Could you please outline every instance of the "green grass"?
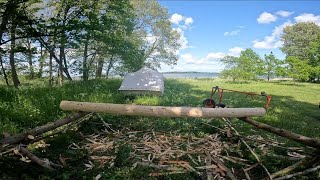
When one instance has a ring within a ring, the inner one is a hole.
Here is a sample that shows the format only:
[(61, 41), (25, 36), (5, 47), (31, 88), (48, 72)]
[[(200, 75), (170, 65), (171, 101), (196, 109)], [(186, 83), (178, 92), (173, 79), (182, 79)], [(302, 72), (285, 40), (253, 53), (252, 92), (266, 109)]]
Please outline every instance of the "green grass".
[[(49, 87), (45, 81), (32, 81), (27, 85), (22, 85), (20, 89), (9, 88), (0, 83), (0, 132), (6, 132), (12, 134), (24, 131), (47, 123), (63, 117), (70, 113), (59, 110), (59, 104), (61, 100), (69, 100), (114, 103), (131, 103), (147, 105), (182, 106), (202, 106), (202, 101), (210, 97), (211, 87), (216, 86), (225, 88), (259, 93), (264, 91), (273, 97), (266, 116), (253, 119), (281, 128), (284, 128), (297, 133), (311, 137), (320, 138), (320, 111), (319, 107), (320, 97), (320, 84), (300, 83), (287, 81), (271, 82), (256, 81), (252, 82), (241, 82), (235, 83), (217, 79), (166, 79), (164, 96), (160, 97), (141, 96), (132, 101), (127, 99), (117, 91), (121, 81), (116, 79), (106, 80), (79, 81), (68, 83), (61, 87)], [(79, 142), (82, 138), (79, 132), (86, 133), (99, 132), (99, 128), (91, 124), (94, 119), (84, 123), (77, 132), (71, 130), (66, 133), (46, 140), (50, 146), (45, 149), (34, 150), (34, 153), (41, 157), (47, 157), (55, 160), (61, 153), (73, 159), (69, 162), (73, 165), (64, 171), (46, 172), (35, 165), (28, 166), (16, 159), (4, 158), (0, 160), (1, 169), (0, 176), (26, 179), (31, 178), (39, 178), (43, 179), (57, 177), (61, 179), (67, 179), (77, 177), (82, 179), (95, 177), (100, 172), (104, 172), (103, 176), (108, 179), (138, 179), (144, 177), (149, 169), (132, 170), (125, 159), (119, 155), (116, 168), (110, 169), (95, 169), (84, 172), (82, 164), (87, 158), (87, 151), (72, 151), (67, 148), (72, 142)], [(104, 119), (118, 129), (125, 127), (136, 130), (154, 129), (156, 131), (179, 131), (183, 133), (194, 134), (200, 136), (207, 133), (214, 133), (213, 129), (200, 123), (209, 120), (186, 118), (152, 118), (102, 115)], [(230, 92), (225, 92), (223, 102), (230, 107), (263, 107), (266, 101), (263, 97), (247, 98), (242, 94)], [(289, 145), (297, 145), (299, 144), (284, 139), (263, 131), (255, 129), (239, 120), (234, 120), (236, 126), (240, 133), (246, 135), (258, 134), (274, 138), (279, 141), (285, 142)], [(277, 159), (268, 159), (267, 164), (272, 170), (281, 168), (285, 165)], [(175, 176), (168, 176), (169, 179), (194, 178), (192, 174), (186, 177), (181, 175)], [(222, 126), (221, 121), (214, 121), (208, 122), (217, 126)], [(124, 153), (131, 149), (124, 144)]]

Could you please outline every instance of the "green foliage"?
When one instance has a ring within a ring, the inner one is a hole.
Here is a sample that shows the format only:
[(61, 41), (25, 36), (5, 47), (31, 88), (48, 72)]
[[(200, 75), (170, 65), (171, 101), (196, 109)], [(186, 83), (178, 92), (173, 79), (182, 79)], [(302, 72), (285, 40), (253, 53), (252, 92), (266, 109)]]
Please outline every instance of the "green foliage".
[[(29, 63), (29, 67), (17, 64), (17, 75), (28, 75), (32, 79), (37, 71), (39, 76), (47, 74), (45, 71), (49, 69), (49, 74), (58, 74), (53, 71), (58, 71), (60, 84), (64, 76), (71, 80), (73, 74), (82, 74), (84, 81), (95, 75), (96, 78), (102, 76), (103, 68), (107, 64), (107, 76), (111, 70), (117, 74), (138, 70), (144, 65), (156, 68), (160, 67), (160, 63), (174, 65), (177, 61), (177, 51), (181, 45), (178, 43), (179, 37), (179, 32), (172, 30), (172, 25), (169, 20), (169, 15), (166, 9), (156, 0), (141, 0), (143, 1), (129, 0), (106, 1), (100, 0), (50, 0), (46, 1), (38, 0), (24, 0), (20, 1), (14, 0), (12, 1), (1, 1), (0, 14), (1, 23), (0, 30), (1, 40), (0, 45), (13, 42), (13, 39), (8, 39), (10, 33), (10, 29), (14, 30), (13, 37), (18, 37), (22, 43), (17, 43), (15, 48), (11, 48), (7, 46), (2, 46), (7, 48), (0, 48), (3, 53), (3, 62), (7, 65), (9, 61), (6, 60), (11, 49), (25, 53), (26, 57), (13, 58)], [(58, 64), (59, 68), (46, 68), (49, 64), (49, 52), (50, 52), (54, 61)], [(42, 53), (31, 51), (34, 47), (39, 49), (40, 45), (43, 49)], [(28, 45), (24, 45), (26, 40)], [(18, 86), (17, 81), (14, 85)], [(14, 56), (18, 57), (18, 53)]]
[(249, 80), (256, 79), (259, 74), (260, 76), (263, 72), (263, 62), (257, 53), (256, 53), (251, 49), (247, 49), (243, 51), (242, 51), (239, 57), (228, 56), (221, 60), (226, 65), (224, 70), (221, 72), (221, 76), (225, 78), (231, 78), (233, 81), (238, 80)]
[(301, 81), (305, 81), (309, 80), (309, 78), (311, 74), (314, 70), (315, 69), (306, 62), (301, 60), (296, 57), (292, 56), (290, 56), (286, 58), (287, 63), (288, 61), (289, 67), (288, 76)]
[(284, 28), (284, 32), (281, 37), (281, 39), (284, 43), (282, 48), (280, 49), (288, 56), (296, 56), (298, 59), (303, 60), (307, 60), (310, 56), (309, 51), (310, 53), (310, 43), (314, 41), (316, 39), (317, 35), (320, 31), (320, 27), (315, 24), (316, 23), (307, 22), (303, 22), (301, 23), (297, 23), (291, 26), (288, 26)]
[(264, 58), (264, 74), (267, 75), (267, 79), (269, 82), (270, 78), (271, 78), (275, 76), (276, 75), (280, 76), (278, 75), (284, 74), (281, 71), (280, 67), (279, 69), (280, 61), (281, 60), (279, 60), (274, 56), (272, 52), (268, 55), (265, 55)]
[(319, 82), (320, 80), (320, 32), (319, 32), (316, 39), (312, 42), (310, 43), (311, 49), (310, 47), (310, 52), (311, 56), (309, 62), (310, 65), (314, 67), (313, 68), (312, 77), (317, 78)]
[(172, 30), (170, 19), (167, 9), (161, 6), (157, 0), (130, 0), (133, 7), (136, 18), (135, 30), (132, 38), (134, 39), (136, 44), (139, 51), (143, 53), (141, 57), (147, 66), (151, 67), (156, 68), (160, 67), (160, 63), (171, 65), (177, 64), (178, 57), (177, 52), (181, 45), (178, 41), (179, 41), (180, 35), (176, 30)]
[[(320, 54), (319, 48), (320, 36), (320, 27), (313, 23), (307, 22), (309, 23), (298, 23), (292, 26), (289, 26), (284, 29), (284, 32), (281, 38), (284, 43), (283, 47), (280, 49), (287, 55), (288, 61), (290, 67), (288, 72), (290, 76), (298, 80), (319, 81), (320, 71), (319, 72), (320, 60), (319, 58)], [(297, 60), (302, 61), (304, 62), (297, 62)]]

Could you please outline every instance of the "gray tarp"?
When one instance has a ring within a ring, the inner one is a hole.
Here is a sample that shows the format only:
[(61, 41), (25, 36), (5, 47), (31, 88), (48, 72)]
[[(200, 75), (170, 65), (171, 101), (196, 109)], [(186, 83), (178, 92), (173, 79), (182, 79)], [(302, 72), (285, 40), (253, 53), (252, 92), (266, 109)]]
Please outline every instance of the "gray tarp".
[(154, 70), (144, 67), (139, 70), (139, 71), (131, 73), (126, 74), (126, 75), (119, 89), (118, 90), (123, 93), (128, 94), (144, 94), (159, 95), (163, 95), (164, 89), (164, 76), (156, 70)]

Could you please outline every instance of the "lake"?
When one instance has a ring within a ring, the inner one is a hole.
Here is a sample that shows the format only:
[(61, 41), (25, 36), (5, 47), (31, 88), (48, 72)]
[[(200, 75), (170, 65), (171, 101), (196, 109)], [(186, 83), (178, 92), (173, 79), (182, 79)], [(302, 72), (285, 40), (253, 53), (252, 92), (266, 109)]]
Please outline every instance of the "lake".
[(200, 72), (164, 72), (161, 74), (163, 74), (165, 78), (217, 78), (219, 75), (219, 73)]

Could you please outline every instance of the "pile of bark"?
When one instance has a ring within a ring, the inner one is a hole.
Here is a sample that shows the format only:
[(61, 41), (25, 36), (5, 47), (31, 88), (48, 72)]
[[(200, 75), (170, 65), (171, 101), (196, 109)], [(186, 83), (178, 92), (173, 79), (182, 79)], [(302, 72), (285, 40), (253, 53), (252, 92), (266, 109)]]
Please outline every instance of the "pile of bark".
[[(78, 144), (71, 144), (69, 148), (75, 150), (84, 149), (89, 152), (89, 156), (88, 163), (84, 164), (88, 170), (94, 168), (94, 164), (99, 164), (100, 167), (107, 167), (112, 168), (115, 164), (115, 160), (121, 145), (125, 144), (131, 146), (130, 156), (130, 160), (134, 169), (140, 166), (150, 167), (153, 171), (148, 176), (160, 176), (172, 174), (190, 173), (194, 173), (200, 177), (208, 179), (260, 179), (264, 177), (255, 174), (256, 170), (264, 169), (266, 179), (285, 179), (316, 171), (320, 168), (320, 156), (316, 153), (307, 153), (303, 147), (285, 147), (283, 143), (276, 142), (274, 139), (264, 138), (258, 135), (241, 136), (228, 119), (223, 119), (226, 125), (223, 129), (203, 122), (204, 124), (217, 130), (217, 133), (211, 134), (205, 134), (201, 136), (197, 136), (190, 134), (175, 132), (137, 131), (124, 128), (121, 130), (114, 130), (110, 124), (105, 123), (101, 117), (100, 118), (105, 128), (101, 133), (85, 136), (83, 141)], [(288, 152), (286, 155), (279, 155), (275, 158), (281, 158), (292, 161), (292, 165), (277, 172), (272, 173), (266, 168), (257, 151), (264, 154), (268, 154), (273, 148), (279, 148)], [(301, 167), (308, 167), (299, 173), (288, 174)], [(245, 157), (247, 153), (251, 153), (252, 158)]]

